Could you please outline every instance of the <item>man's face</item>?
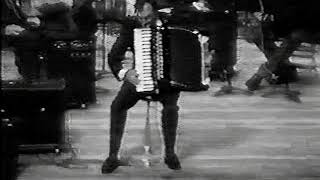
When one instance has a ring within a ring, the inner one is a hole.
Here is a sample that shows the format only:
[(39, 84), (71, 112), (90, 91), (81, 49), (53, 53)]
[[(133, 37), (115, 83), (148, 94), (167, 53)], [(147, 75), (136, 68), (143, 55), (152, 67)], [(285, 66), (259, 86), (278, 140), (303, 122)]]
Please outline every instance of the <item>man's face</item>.
[(155, 15), (153, 9), (152, 5), (149, 3), (145, 3), (142, 8), (142, 9), (138, 11), (138, 18), (143, 27), (149, 27), (151, 24), (152, 20), (153, 20)]

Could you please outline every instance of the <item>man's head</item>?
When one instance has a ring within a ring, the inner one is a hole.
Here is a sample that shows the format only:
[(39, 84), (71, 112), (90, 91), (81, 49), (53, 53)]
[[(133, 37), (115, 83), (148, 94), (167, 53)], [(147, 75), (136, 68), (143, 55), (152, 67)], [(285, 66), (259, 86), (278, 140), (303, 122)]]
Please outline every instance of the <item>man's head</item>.
[(135, 7), (136, 7), (138, 19), (143, 27), (149, 27), (154, 21), (156, 17), (156, 11), (157, 5), (155, 1), (153, 0), (137, 0)]

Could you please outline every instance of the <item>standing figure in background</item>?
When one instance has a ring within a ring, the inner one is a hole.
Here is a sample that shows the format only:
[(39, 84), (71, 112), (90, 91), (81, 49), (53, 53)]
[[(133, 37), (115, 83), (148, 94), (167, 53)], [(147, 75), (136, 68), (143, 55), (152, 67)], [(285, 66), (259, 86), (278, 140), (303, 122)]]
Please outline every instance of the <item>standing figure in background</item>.
[(225, 76), (232, 77), (236, 74), (234, 67), (237, 62), (236, 50), (237, 28), (237, 23), (236, 4), (235, 0), (206, 0), (212, 10), (213, 14), (208, 20), (206, 24), (208, 29), (209, 35), (209, 51), (211, 51), (212, 56), (211, 65), (211, 69), (209, 72), (209, 76), (211, 80), (226, 81)]
[[(141, 99), (145, 98), (145, 94), (136, 92), (136, 86), (139, 82), (138, 75), (134, 69), (125, 69), (122, 65), (123, 61), (128, 61), (124, 57), (128, 48), (134, 49), (133, 44), (133, 30), (136, 28), (153, 26), (158, 18), (156, 11), (157, 7), (157, 3), (152, 0), (138, 0), (135, 6), (137, 10), (137, 19), (123, 23), (120, 35), (109, 54), (108, 62), (111, 69), (116, 78), (124, 81), (122, 87), (113, 101), (111, 106), (110, 121), (110, 142), (109, 157), (104, 162), (102, 166), (102, 173), (110, 173), (117, 169), (120, 164), (118, 157), (119, 151), (127, 117), (127, 111), (137, 103)], [(178, 112), (179, 108), (177, 104), (180, 93), (180, 91), (169, 86), (169, 82), (159, 82), (160, 89), (160, 93), (152, 97), (153, 99), (161, 102), (163, 106), (161, 119), (162, 121), (162, 128), (165, 146), (165, 154), (164, 161), (170, 169), (178, 170), (181, 169), (180, 163), (175, 151), (176, 132), (178, 123)], [(133, 61), (133, 57), (131, 57), (130, 61)]]
[(98, 14), (92, 5), (94, 0), (78, 0), (73, 6), (71, 12), (72, 10), (72, 17), (74, 21), (77, 26), (79, 32), (78, 33), (78, 38), (87, 38), (94, 35), (98, 28), (97, 27), (98, 22), (99, 24), (98, 18)]

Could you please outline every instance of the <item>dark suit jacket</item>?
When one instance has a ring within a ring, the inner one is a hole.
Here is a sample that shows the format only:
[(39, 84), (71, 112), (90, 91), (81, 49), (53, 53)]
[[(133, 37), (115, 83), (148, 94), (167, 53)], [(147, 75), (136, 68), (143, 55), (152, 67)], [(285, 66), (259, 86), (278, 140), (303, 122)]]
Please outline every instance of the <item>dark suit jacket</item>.
[(18, 25), (25, 28), (28, 28), (29, 25), (26, 22), (26, 17), (25, 15), (17, 5), (10, 0), (2, 0), (1, 5), (2, 6), (1, 9), (1, 34), (2, 38), (1, 43), (2, 41), (2, 47), (4, 47), (8, 46), (9, 43), (10, 45), (10, 38), (9, 37), (4, 35), (4, 30), (7, 25), (14, 24)]
[[(269, 14), (273, 14), (275, 18), (272, 29), (279, 36), (285, 36), (293, 30), (298, 29), (303, 29), (307, 31), (314, 32), (319, 32), (320, 26), (320, 21), (316, 18), (320, 17), (320, 13), (318, 3), (319, 5), (319, 0), (310, 0), (306, 1), (298, 0), (262, 0), (264, 8), (264, 12)], [(257, 12), (261, 11), (259, 0), (236, 0), (238, 10), (253, 12)]]
[(121, 69), (122, 69), (122, 65), (121, 63), (123, 60), (126, 51), (129, 47), (133, 50), (134, 50), (133, 41), (133, 29), (136, 28), (140, 27), (140, 24), (134, 19), (129, 18), (131, 19), (126, 19), (125, 22), (123, 21), (121, 26), (120, 35), (117, 39), (108, 55), (108, 60), (109, 68), (110, 66), (112, 72), (117, 79), (120, 80), (118, 74)]
[(1, 22), (3, 29), (6, 25), (13, 24), (23, 26), (27, 25), (26, 22), (26, 17), (25, 15), (17, 5), (10, 0), (2, 0), (1, 6), (2, 4), (1, 11), (2, 9), (1, 16)]

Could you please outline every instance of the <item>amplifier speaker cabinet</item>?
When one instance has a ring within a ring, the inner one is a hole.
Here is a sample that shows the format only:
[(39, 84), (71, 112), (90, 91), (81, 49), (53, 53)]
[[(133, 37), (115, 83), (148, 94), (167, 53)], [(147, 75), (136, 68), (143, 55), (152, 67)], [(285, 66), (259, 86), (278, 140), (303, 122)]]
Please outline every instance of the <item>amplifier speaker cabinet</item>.
[(95, 49), (94, 40), (75, 40), (71, 41), (55, 41), (50, 43), (50, 47), (47, 53), (48, 67), (48, 72), (49, 78), (64, 78), (66, 81), (66, 103), (90, 104), (96, 102), (95, 87)]
[(16, 179), (17, 172), (18, 154), (18, 146), (16, 136), (17, 138), (16, 129), (16, 128), (13, 123), (9, 118), (5, 116), (3, 109), (1, 112), (1, 153), (2, 157), (1, 164), (1, 179), (6, 180), (12, 180)]
[(6, 113), (6, 116), (13, 120), (17, 130), (19, 149), (20, 152), (25, 152), (29, 151), (32, 152), (44, 150), (58, 150), (64, 143), (65, 122), (64, 115), (65, 108), (64, 101), (64, 91), (65, 83), (63, 79), (59, 80), (49, 80), (28, 82), (20, 81), (2, 81), (2, 102), (1, 111)]

